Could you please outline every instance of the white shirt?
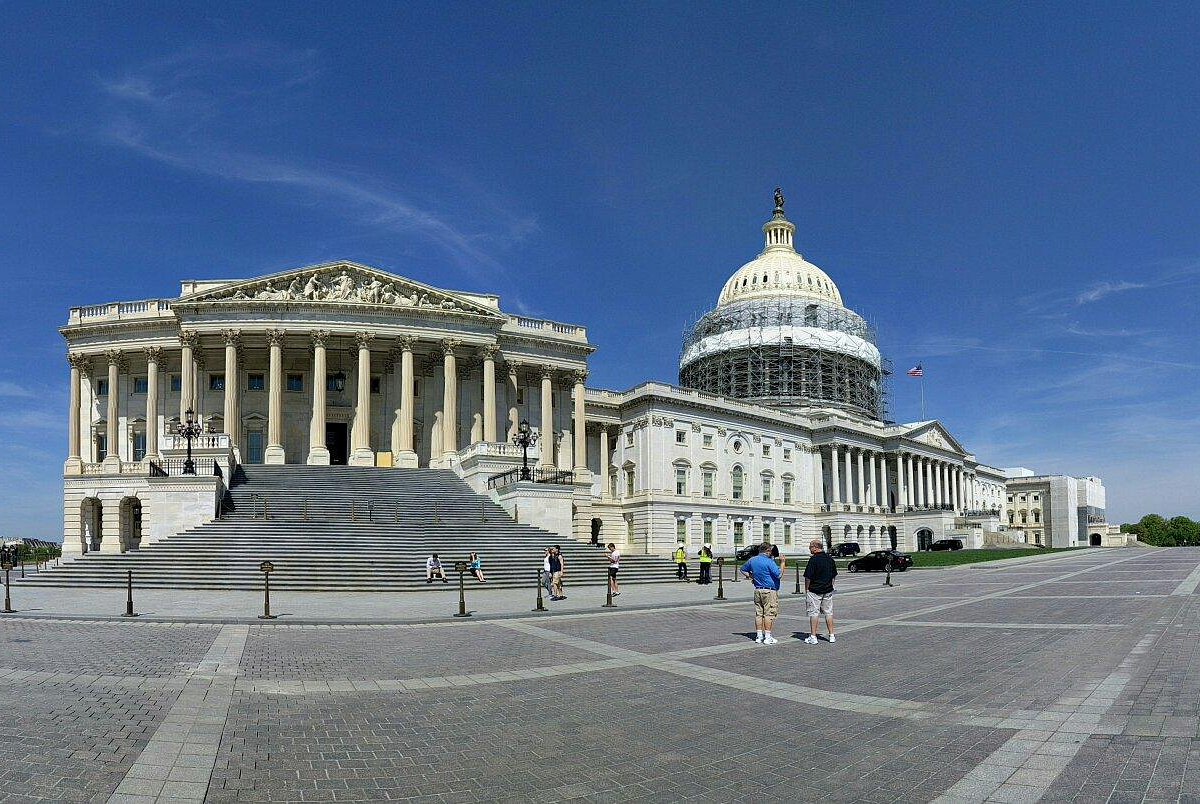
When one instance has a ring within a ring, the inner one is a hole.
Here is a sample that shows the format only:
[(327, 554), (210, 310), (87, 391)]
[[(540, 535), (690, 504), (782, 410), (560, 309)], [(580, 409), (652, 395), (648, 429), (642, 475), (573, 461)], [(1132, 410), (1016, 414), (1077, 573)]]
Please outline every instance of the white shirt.
[(426, 564), (427, 570), (438, 568), (440, 568), (440, 560), (436, 559), (431, 556), (427, 560)]
[(620, 564), (619, 565), (620, 554), (618, 550), (613, 550), (609, 555), (609, 566), (612, 568), (619, 568)]

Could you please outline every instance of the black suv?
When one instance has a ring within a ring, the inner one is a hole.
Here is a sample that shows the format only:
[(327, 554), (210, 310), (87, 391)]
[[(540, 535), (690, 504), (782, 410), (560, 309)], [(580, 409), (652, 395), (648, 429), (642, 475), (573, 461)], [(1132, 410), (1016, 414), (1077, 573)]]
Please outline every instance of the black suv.
[(832, 557), (839, 558), (859, 555), (862, 550), (858, 542), (845, 542), (835, 546), (830, 553)]
[(931, 544), (930, 549), (934, 551), (949, 550), (960, 550), (964, 548), (962, 540), (958, 538), (939, 539)]

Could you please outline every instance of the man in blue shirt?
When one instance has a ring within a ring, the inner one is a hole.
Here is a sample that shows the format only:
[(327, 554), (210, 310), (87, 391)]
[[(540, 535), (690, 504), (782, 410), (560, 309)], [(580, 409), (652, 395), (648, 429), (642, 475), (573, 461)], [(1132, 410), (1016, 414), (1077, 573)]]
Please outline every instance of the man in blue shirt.
[(754, 584), (755, 623), (757, 632), (755, 643), (771, 645), (779, 642), (772, 635), (773, 622), (778, 614), (778, 594), (782, 574), (780, 568), (769, 555), (771, 548), (770, 543), (764, 543), (759, 546), (757, 555), (747, 561), (741, 569), (742, 574)]

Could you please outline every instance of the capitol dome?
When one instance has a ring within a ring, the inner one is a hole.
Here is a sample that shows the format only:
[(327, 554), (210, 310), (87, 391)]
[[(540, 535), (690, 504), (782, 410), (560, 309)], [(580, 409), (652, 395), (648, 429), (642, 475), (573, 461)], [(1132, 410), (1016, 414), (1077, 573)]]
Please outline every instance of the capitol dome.
[(832, 407), (872, 419), (884, 419), (883, 390), (888, 368), (876, 345), (873, 331), (860, 315), (845, 307), (838, 287), (824, 271), (804, 259), (794, 248), (795, 226), (785, 217), (783, 195), (777, 188), (774, 213), (763, 227), (766, 243), (760, 255), (737, 270), (723, 286), (716, 308), (703, 316), (687, 333), (681, 354), (679, 380), (682, 386), (779, 408), (797, 410), (808, 407)]

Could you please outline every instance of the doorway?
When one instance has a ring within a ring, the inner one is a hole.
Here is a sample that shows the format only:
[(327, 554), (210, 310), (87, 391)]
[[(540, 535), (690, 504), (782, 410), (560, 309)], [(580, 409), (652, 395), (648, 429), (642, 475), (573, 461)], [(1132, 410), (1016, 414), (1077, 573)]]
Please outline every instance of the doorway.
[(599, 518), (593, 518), (591, 521), (591, 545), (598, 545), (600, 542), (600, 537), (603, 521)]
[(917, 531), (917, 547), (919, 551), (931, 550), (933, 541), (933, 534), (931, 530), (926, 528), (924, 528)]
[(325, 445), (329, 453), (331, 465), (348, 465), (348, 423), (326, 423)]
[(1102, 536), (1098, 533), (1092, 533), (1089, 538), (1089, 542), (1090, 546), (1097, 547), (1102, 546)]

